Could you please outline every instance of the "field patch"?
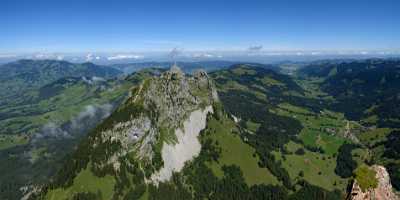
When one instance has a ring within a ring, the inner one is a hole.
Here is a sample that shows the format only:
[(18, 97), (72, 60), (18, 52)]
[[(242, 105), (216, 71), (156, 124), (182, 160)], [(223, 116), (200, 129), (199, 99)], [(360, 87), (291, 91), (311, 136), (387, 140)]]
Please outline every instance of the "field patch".
[(372, 146), (376, 144), (377, 143), (385, 141), (387, 139), (386, 137), (391, 131), (391, 129), (389, 128), (375, 128), (377, 129), (373, 129), (358, 135), (358, 137), (362, 143), (369, 145), (367, 146)]
[(302, 124), (304, 128), (303, 128), (298, 137), (303, 142), (306, 147), (317, 149), (317, 148), (321, 148), (323, 152), (329, 155), (333, 155), (336, 154), (340, 146), (344, 143), (345, 139), (340, 137), (343, 133), (347, 122), (342, 114), (333, 112), (326, 110), (316, 113), (310, 111), (304, 108), (295, 106), (286, 103), (284, 104), (279, 104), (277, 109), (273, 110), (272, 111), (279, 115), (286, 116), (299, 120)]
[[(347, 179), (343, 179), (336, 175), (334, 171), (336, 166), (336, 158), (328, 155), (312, 152), (307, 150), (300, 144), (291, 141), (285, 145), (288, 152), (286, 155), (280, 152), (273, 152), (276, 159), (281, 162), (283, 167), (288, 171), (289, 175), (292, 180), (296, 180), (303, 179), (312, 184), (317, 185), (332, 192), (335, 189), (345, 189), (347, 183)], [(299, 149), (303, 149), (304, 153), (300, 154), (296, 153)]]
[(255, 70), (249, 69), (245, 67), (239, 67), (241, 68), (236, 68), (232, 70), (234, 74), (241, 76), (242, 75), (255, 75), (257, 72)]

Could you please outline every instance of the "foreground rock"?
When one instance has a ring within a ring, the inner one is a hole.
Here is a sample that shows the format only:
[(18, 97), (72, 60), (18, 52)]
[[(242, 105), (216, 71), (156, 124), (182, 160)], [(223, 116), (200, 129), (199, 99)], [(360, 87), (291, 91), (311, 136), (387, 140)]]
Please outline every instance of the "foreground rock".
[(349, 200), (398, 200), (400, 199), (393, 191), (392, 185), (391, 184), (389, 175), (385, 168), (386, 167), (375, 165), (370, 168), (376, 172), (376, 178), (378, 182), (377, 187), (375, 188), (369, 188), (363, 191), (359, 184), (358, 184), (356, 179), (353, 184), (352, 189), (348, 197)]

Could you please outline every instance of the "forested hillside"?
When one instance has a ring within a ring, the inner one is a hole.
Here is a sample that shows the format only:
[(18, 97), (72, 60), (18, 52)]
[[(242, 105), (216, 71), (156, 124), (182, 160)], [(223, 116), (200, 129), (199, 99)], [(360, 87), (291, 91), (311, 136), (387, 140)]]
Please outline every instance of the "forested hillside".
[(335, 97), (335, 101), (331, 103), (330, 107), (335, 110), (345, 113), (347, 117), (353, 120), (358, 120), (366, 124), (372, 125), (376, 124), (383, 127), (400, 127), (398, 117), (400, 113), (399, 107), (400, 103), (400, 61), (396, 60), (386, 60), (373, 59), (339, 63), (307, 66), (300, 70), (300, 74), (304, 76), (323, 79), (320, 85), (321, 90)]

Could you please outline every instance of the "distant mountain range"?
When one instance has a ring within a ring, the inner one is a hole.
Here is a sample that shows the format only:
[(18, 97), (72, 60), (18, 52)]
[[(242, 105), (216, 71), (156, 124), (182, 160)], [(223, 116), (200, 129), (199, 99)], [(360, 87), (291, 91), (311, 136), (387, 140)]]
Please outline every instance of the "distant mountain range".
[[(207, 71), (211, 71), (228, 67), (238, 62), (224, 61), (200, 61), (196, 62), (176, 62), (177, 65), (186, 73), (192, 73), (197, 69), (202, 69)], [(109, 65), (125, 73), (129, 74), (133, 72), (138, 71), (142, 69), (151, 67), (154, 68), (167, 68), (171, 67), (174, 63), (175, 62), (140, 62), (136, 63), (125, 63)]]
[(106, 78), (115, 77), (121, 74), (122, 72), (114, 68), (96, 65), (92, 63), (88, 63), (76, 64), (64, 61), (48, 60), (21, 60), (6, 64), (0, 66), (0, 82), (2, 83), (0, 86), (0, 98), (1, 96), (0, 105), (9, 99), (25, 93), (30, 89), (36, 89), (59, 79), (67, 77), (99, 77)]

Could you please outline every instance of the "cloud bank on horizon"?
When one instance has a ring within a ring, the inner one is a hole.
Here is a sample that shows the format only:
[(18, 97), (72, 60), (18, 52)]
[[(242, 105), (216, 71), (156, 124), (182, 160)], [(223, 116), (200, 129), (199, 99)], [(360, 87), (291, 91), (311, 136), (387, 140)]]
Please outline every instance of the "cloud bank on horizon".
[(262, 45), (257, 45), (255, 46), (250, 46), (240, 51), (192, 51), (186, 50), (184, 51), (174, 47), (171, 51), (149, 52), (103, 53), (50, 53), (16, 54), (0, 54), (0, 64), (11, 62), (22, 59), (29, 59), (40, 60), (44, 59), (57, 60), (62, 60), (77, 63), (90, 62), (103, 65), (131, 63), (152, 62), (161, 62), (182, 61), (186, 62), (209, 61), (213, 61), (217, 60), (224, 61), (247, 62), (271, 63), (290, 60), (291, 61), (309, 61), (325, 59), (356, 59), (379, 58), (400, 58), (400, 50), (380, 51), (367, 51), (365, 50), (351, 51), (266, 51)]

